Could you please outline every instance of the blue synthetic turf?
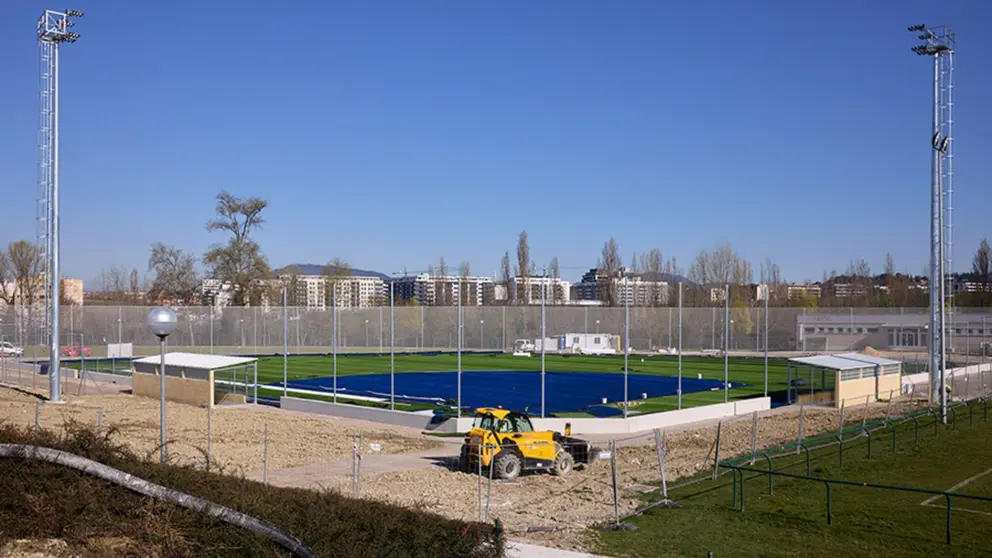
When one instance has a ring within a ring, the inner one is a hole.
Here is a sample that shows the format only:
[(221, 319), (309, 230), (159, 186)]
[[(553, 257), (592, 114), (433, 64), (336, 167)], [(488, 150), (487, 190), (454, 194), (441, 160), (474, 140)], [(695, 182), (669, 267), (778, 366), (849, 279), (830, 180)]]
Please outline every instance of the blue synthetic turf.
[[(461, 373), (462, 406), (466, 408), (496, 406), (538, 414), (541, 409), (541, 376), (540, 372), (498, 371), (474, 371)], [(545, 383), (546, 413), (575, 412), (588, 412), (592, 406), (601, 405), (604, 396), (610, 403), (622, 400), (624, 393), (623, 374), (583, 372), (547, 372)], [(429, 402), (457, 398), (457, 374), (453, 372), (403, 372), (395, 375), (395, 399), (402, 402)], [(337, 377), (339, 393), (389, 398), (390, 390), (390, 374), (364, 374)], [(628, 374), (629, 400), (639, 400), (645, 392), (648, 397), (673, 396), (677, 394), (678, 381), (676, 377), (638, 374)], [(333, 384), (330, 376), (289, 381), (288, 387), (330, 393)], [(683, 394), (724, 388), (722, 380), (702, 380), (694, 378), (683, 378)], [(731, 384), (738, 387), (744, 384)]]

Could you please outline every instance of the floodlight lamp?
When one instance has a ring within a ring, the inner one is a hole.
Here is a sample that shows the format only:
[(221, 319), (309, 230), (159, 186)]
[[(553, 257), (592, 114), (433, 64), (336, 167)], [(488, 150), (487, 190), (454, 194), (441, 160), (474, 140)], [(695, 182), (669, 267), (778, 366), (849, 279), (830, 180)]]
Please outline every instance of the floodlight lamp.
[(934, 148), (938, 148), (940, 137), (939, 132), (935, 132), (932, 137), (932, 144)]
[(915, 25), (908, 27), (908, 31), (913, 32), (923, 31), (926, 28), (924, 24), (917, 24), (919, 25)]
[(66, 15), (70, 17), (83, 17), (84, 13), (80, 11), (71, 9), (67, 9), (69, 10), (66, 10)]
[(945, 137), (941, 143), (939, 149), (942, 152), (946, 152), (947, 148), (948, 148), (949, 140), (950, 138)]

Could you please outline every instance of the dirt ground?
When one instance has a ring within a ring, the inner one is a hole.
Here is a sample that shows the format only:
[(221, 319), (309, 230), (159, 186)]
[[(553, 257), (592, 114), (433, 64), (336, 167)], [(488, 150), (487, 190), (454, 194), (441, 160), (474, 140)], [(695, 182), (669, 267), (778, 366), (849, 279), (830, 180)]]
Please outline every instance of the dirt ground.
[[(262, 469), (265, 431), (267, 424), (269, 468), (274, 469), (298, 466), (318, 461), (352, 459), (352, 437), (361, 431), (367, 444), (377, 443), (382, 455), (431, 449), (440, 445), (436, 440), (421, 435), (416, 430), (395, 428), (367, 422), (316, 416), (247, 405), (234, 407), (216, 407), (211, 414), (211, 465), (234, 474)], [(41, 400), (28, 389), (20, 390), (0, 387), (0, 420), (26, 427), (34, 426), (36, 407), (39, 412), (39, 423), (42, 428), (59, 431), (69, 420), (95, 427), (102, 411), (102, 428), (118, 428), (118, 439), (141, 455), (158, 454), (160, 443), (159, 423), (160, 411), (159, 401), (125, 394), (76, 397), (68, 394), (63, 404), (37, 403)], [(167, 403), (168, 455), (173, 463), (204, 466), (207, 443), (207, 409), (188, 405)]]
[[(367, 447), (376, 444), (379, 450), (363, 459), (369, 471), (385, 469), (372, 466), (376, 458), (391, 463), (385, 472), (361, 474), (361, 497), (389, 502), (463, 520), (477, 520), (486, 501), (488, 484), (477, 475), (448, 470), (446, 455), (457, 455), (457, 440), (440, 441), (415, 431), (352, 420), (313, 416), (247, 405), (215, 408), (212, 415), (212, 463), (233, 474), (248, 474), (256, 479), (263, 462), (262, 444), (264, 428), (268, 425), (270, 471), (305, 466), (294, 480), (295, 471), (284, 471), (279, 485), (330, 489), (350, 493), (353, 480), (349, 477), (353, 435), (362, 430)], [(526, 475), (512, 482), (494, 481), (489, 519), (500, 518), (509, 536), (518, 540), (573, 550), (586, 550), (590, 544), (588, 525), (612, 520), (614, 512), (610, 462), (605, 459), (560, 478), (546, 474)], [(98, 409), (102, 409), (102, 425), (118, 427), (120, 439), (142, 454), (156, 454), (159, 441), (159, 401), (120, 394), (68, 397), (64, 405), (40, 404), (40, 426), (57, 430), (69, 419), (91, 425), (97, 424)], [(660, 477), (653, 433), (618, 438), (617, 463), (620, 514), (631, 512), (639, 505), (638, 494), (655, 489)], [(667, 434), (666, 474), (669, 484), (713, 467), (716, 427), (715, 423)], [(202, 465), (206, 446), (206, 409), (171, 403), (167, 407), (171, 460)], [(782, 407), (758, 418), (758, 448), (795, 441), (798, 427), (798, 409)], [(33, 425), (37, 396), (16, 390), (0, 387), (0, 419), (24, 426)], [(748, 415), (723, 423), (719, 457), (726, 458), (750, 453), (752, 420)], [(839, 428), (838, 410), (812, 407), (805, 410), (803, 436), (808, 437)], [(431, 450), (438, 455), (434, 463), (414, 469), (394, 464), (385, 455)], [(880, 402), (868, 408), (868, 417), (905, 414), (915, 404), (897, 400), (890, 405)], [(865, 417), (865, 406), (851, 407), (846, 410), (845, 423), (858, 423)], [(313, 471), (302, 471), (317, 464), (327, 468), (321, 471), (319, 487), (313, 484)]]
[[(514, 539), (572, 550), (587, 550), (589, 532), (584, 528), (591, 524), (612, 520), (614, 511), (610, 465), (609, 460), (604, 460), (562, 478), (544, 474), (527, 475), (513, 482), (493, 482), (490, 519), (499, 518)], [(485, 505), (488, 482), (483, 482), (481, 501), (478, 476), (435, 467), (431, 469), (370, 475), (362, 479), (362, 496), (425, 510), (456, 519), (475, 520), (479, 517), (479, 502)], [(651, 490), (648, 484), (659, 484), (660, 475), (653, 434), (638, 437), (642, 445), (619, 445), (617, 452), (618, 483), (620, 488), (619, 506), (621, 515), (637, 509), (639, 492)], [(708, 426), (667, 435), (666, 476), (670, 484), (704, 470), (712, 470), (716, 425)], [(758, 420), (758, 448), (767, 447), (796, 440), (798, 428), (798, 411), (774, 413)], [(750, 454), (752, 420), (748, 416), (722, 424), (720, 458)], [(804, 417), (804, 437), (836, 430), (840, 423), (837, 410), (807, 408)], [(846, 410), (845, 424), (859, 423), (864, 415), (864, 407)], [(889, 410), (893, 416), (907, 412), (912, 405), (907, 402), (894, 402)], [(882, 417), (886, 411), (885, 403), (869, 407), (869, 417)]]

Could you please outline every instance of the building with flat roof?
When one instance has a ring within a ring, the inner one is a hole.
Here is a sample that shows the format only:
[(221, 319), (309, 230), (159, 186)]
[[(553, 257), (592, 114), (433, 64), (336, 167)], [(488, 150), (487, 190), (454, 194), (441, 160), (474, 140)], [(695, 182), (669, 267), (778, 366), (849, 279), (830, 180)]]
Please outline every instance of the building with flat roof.
[(627, 273), (625, 284), (623, 277), (618, 273), (610, 275), (597, 268), (593, 268), (584, 274), (579, 282), (572, 287), (572, 298), (580, 301), (604, 300), (607, 296), (601, 291), (606, 288), (612, 289), (616, 294), (616, 305), (628, 304), (632, 306), (660, 306), (669, 304), (671, 291), (669, 281), (654, 276), (650, 273)]
[[(396, 301), (405, 301), (414, 300), (419, 304), (425, 306), (446, 306), (457, 305), (459, 301), (459, 294), (464, 295), (460, 302), (464, 306), (477, 306), (490, 305), (494, 303), (496, 294), (496, 286), (494, 281), (491, 277), (469, 276), (463, 277), (452, 275), (439, 276), (423, 273), (418, 275), (399, 277), (391, 280), (393, 287), (393, 296)], [(460, 285), (464, 285), (464, 293), (460, 293)]]
[[(817, 313), (801, 315), (797, 318), (797, 328), (798, 350), (812, 351), (859, 350), (867, 347), (882, 350), (927, 351), (929, 341), (929, 316), (926, 309), (918, 309), (916, 313), (870, 314), (857, 314)], [(992, 312), (967, 312), (960, 311), (948, 316), (948, 352), (962, 354), (976, 354), (981, 352), (981, 347), (992, 340)]]

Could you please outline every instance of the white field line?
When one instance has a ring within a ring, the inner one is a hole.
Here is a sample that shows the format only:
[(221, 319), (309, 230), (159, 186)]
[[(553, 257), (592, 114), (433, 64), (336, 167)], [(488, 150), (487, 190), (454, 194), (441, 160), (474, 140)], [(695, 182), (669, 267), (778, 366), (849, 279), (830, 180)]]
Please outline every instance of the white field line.
[[(977, 474), (960, 482), (949, 489), (945, 492), (954, 492), (959, 489), (991, 473), (992, 473), (992, 467), (983, 472)], [(931, 506), (935, 500), (945, 497), (940, 495), (934, 495), (920, 503), (924, 506)], [(965, 512), (969, 510), (961, 510)], [(945, 507), (943, 506), (935, 506), (938, 507)], [(978, 513), (984, 513), (983, 511)]]

